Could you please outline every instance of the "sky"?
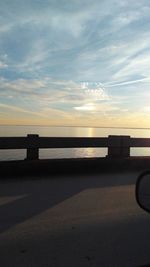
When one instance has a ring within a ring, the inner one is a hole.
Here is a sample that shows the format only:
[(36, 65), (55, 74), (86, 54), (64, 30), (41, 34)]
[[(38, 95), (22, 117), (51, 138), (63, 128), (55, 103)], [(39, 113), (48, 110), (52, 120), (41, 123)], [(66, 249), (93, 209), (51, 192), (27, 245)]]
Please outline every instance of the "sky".
[(47, 125), (70, 126), (109, 127), (150, 127), (150, 4), (149, 0), (102, 0), (25, 0), (0, 0), (0, 124), (23, 125)]

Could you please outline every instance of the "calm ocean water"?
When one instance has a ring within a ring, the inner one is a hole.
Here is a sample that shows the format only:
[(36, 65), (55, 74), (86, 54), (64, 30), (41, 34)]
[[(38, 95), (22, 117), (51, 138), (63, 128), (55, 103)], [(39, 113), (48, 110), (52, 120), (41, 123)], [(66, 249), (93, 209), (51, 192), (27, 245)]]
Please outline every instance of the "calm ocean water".
[[(37, 126), (0, 126), (0, 136), (25, 136), (28, 134), (39, 134), (39, 136), (60, 137), (106, 137), (109, 135), (129, 135), (132, 137), (146, 137), (150, 138), (150, 129), (132, 129), (110, 128), (99, 128), (77, 127), (59, 127)], [(107, 148), (76, 148), (72, 149), (40, 149), (40, 158), (59, 158), (92, 157), (104, 157), (107, 153)], [(0, 150), (0, 160), (5, 160), (24, 159), (26, 156), (26, 150)], [(150, 148), (136, 148), (131, 150), (131, 156), (135, 155), (140, 156), (150, 156)]]

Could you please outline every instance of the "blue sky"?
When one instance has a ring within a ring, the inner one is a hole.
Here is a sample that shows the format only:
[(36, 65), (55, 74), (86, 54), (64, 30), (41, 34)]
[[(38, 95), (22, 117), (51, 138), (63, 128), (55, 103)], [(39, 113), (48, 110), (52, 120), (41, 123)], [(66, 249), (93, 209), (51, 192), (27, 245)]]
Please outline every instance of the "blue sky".
[(0, 124), (40, 124), (55, 125), (108, 126), (145, 127), (150, 127), (150, 52), (150, 2), (146, 0), (135, 1), (121, 0), (85, 0), (57, 0), (52, 1), (48, 0), (1, 0), (0, 15)]

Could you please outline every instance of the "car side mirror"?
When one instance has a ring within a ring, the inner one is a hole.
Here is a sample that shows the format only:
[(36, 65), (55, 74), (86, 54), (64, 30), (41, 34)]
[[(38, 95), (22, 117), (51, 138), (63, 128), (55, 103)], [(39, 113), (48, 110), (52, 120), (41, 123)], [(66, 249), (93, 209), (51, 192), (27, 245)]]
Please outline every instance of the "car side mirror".
[(141, 208), (147, 211), (148, 212), (150, 212), (150, 171), (149, 171), (142, 173), (138, 178), (136, 184), (136, 198), (137, 202)]

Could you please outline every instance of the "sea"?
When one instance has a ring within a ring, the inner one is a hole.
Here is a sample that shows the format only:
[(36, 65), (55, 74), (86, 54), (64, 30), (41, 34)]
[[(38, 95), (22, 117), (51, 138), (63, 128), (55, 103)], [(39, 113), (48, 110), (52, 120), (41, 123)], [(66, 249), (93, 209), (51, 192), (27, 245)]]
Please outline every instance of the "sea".
[[(142, 129), (136, 128), (113, 128), (109, 127), (105, 128), (101, 127), (102, 128), (82, 127), (63, 127), (41, 126), (12, 126), (6, 125), (4, 126), (0, 126), (0, 137), (10, 137), (27, 136), (27, 134), (37, 134), (42, 137), (107, 137), (110, 135), (129, 135), (132, 137), (141, 137), (150, 138), (150, 128)], [(107, 148), (63, 148), (59, 149), (39, 149), (39, 155), (40, 159), (53, 158), (74, 158), (97, 157), (103, 157), (107, 155)], [(0, 161), (9, 160), (21, 160), (26, 158), (26, 150), (22, 149), (20, 150), (0, 150)], [(150, 156), (150, 148), (131, 148), (130, 155), (133, 156)]]

